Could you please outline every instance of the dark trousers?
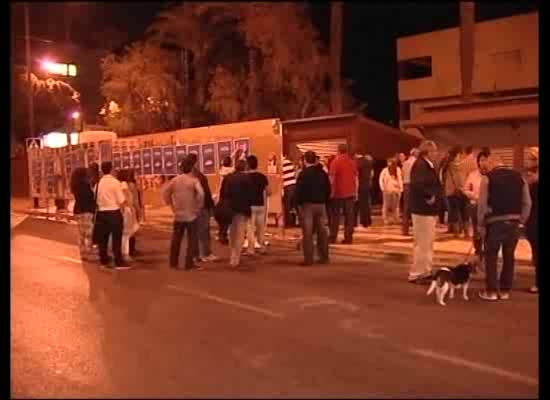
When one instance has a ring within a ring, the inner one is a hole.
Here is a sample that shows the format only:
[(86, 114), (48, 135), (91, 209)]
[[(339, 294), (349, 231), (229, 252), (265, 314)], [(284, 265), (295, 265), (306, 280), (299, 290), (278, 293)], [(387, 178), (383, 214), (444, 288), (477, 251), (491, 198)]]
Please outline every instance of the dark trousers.
[(115, 265), (120, 265), (122, 262), (121, 246), (122, 242), (123, 220), (122, 214), (119, 209), (115, 211), (98, 211), (96, 217), (96, 236), (102, 265), (108, 264), (108, 255), (107, 250), (109, 238), (112, 234), (112, 250), (115, 261)]
[(366, 228), (372, 225), (371, 213), (370, 206), (370, 187), (360, 187), (358, 199), (355, 204), (354, 226), (356, 225), (358, 220), (361, 225)]
[[(499, 289), (506, 292), (512, 288), (514, 273), (514, 254), (519, 238), (518, 222), (504, 221), (506, 222), (496, 222), (491, 224), (487, 227), (486, 240), (486, 284), (488, 292), (495, 292)], [(498, 252), (502, 248), (503, 264), (500, 280), (497, 275)]]
[(291, 213), (294, 209), (298, 218), (298, 211), (295, 199), (295, 195), (296, 185), (291, 185), (284, 188), (283, 197), (283, 203), (284, 221), (285, 227), (292, 227), (296, 226), (296, 222), (291, 215)]
[(328, 237), (326, 225), (326, 208), (325, 204), (304, 203), (301, 208), (301, 221), (303, 240), (304, 263), (312, 265), (314, 256), (313, 235), (317, 234), (317, 243), (318, 255), (321, 262), (327, 262), (329, 258), (329, 254)]
[(409, 205), (410, 189), (410, 184), (404, 184), (403, 189), (403, 194), (401, 197), (403, 202), (402, 215), (402, 231), (404, 234), (408, 234), (411, 223), (411, 214)]
[(198, 249), (197, 224), (197, 219), (190, 222), (186, 222), (174, 221), (170, 252), (170, 267), (175, 268), (179, 267), (179, 259), (182, 241), (184, 238), (186, 229), (188, 234), (188, 240), (185, 259), (185, 267), (188, 268), (193, 265), (194, 252)]
[(197, 231), (198, 243), (195, 249), (195, 256), (206, 257), (212, 254), (211, 250), (210, 239), (210, 222), (211, 210), (203, 208), (201, 211), (197, 220)]
[(136, 238), (135, 236), (131, 236), (129, 240), (129, 251), (130, 255), (134, 255), (136, 252)]
[(330, 241), (335, 242), (338, 234), (340, 221), (340, 217), (343, 212), (344, 215), (344, 240), (351, 243), (354, 229), (354, 208), (355, 198), (353, 197), (343, 199), (332, 199), (330, 207)]
[(458, 233), (464, 230), (465, 225), (467, 221), (466, 205), (467, 205), (464, 197), (455, 195), (450, 195), (452, 196), (448, 196), (448, 204), (449, 208), (448, 221), (449, 225), (454, 229), (454, 233)]
[(532, 252), (532, 260), (535, 270), (535, 283), (538, 288), (539, 286), (539, 254), (538, 237), (538, 233), (536, 227), (527, 227), (527, 240), (529, 241)]
[(477, 204), (468, 203), (467, 212), (468, 216), (472, 223), (473, 231), (473, 243), (476, 255), (482, 255), (483, 245), (482, 239), (479, 234), (478, 226), (477, 209)]

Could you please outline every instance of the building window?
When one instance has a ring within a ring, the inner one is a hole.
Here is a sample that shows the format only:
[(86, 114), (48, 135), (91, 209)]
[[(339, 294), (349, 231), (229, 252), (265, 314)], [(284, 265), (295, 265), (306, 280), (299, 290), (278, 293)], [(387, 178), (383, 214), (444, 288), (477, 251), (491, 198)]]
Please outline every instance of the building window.
[(398, 64), (398, 70), (399, 80), (408, 80), (432, 77), (432, 57), (430, 56), (423, 57), (417, 58), (400, 61)]

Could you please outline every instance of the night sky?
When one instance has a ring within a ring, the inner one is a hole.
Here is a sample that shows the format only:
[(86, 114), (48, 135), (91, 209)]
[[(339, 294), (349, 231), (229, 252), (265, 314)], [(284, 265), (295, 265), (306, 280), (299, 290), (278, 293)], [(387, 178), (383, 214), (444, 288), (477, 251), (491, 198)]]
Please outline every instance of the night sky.
[[(368, 103), (367, 113), (370, 117), (383, 122), (397, 124), (398, 116), (396, 69), (396, 38), (409, 35), (457, 26), (459, 22), (459, 9), (458, 2), (446, 2), (440, 1), (436, 3), (367, 3), (344, 3), (343, 36), (343, 60), (342, 69), (344, 77), (354, 81), (353, 94), (362, 102)], [(152, 21), (156, 13), (169, 4), (165, 2), (85, 3), (32, 3), (33, 35), (53, 40), (63, 40), (63, 20), (58, 19), (59, 12), (51, 12), (53, 8), (67, 10), (73, 14), (75, 22), (73, 39), (76, 43), (85, 36), (92, 35), (106, 25), (114, 26), (127, 34), (129, 42), (140, 39), (145, 29)], [(478, 21), (523, 13), (538, 9), (538, 2), (482, 2), (476, 4), (476, 20)], [(312, 3), (312, 19), (328, 46), (330, 5), (326, 3)], [(99, 20), (103, 26), (97, 25)]]

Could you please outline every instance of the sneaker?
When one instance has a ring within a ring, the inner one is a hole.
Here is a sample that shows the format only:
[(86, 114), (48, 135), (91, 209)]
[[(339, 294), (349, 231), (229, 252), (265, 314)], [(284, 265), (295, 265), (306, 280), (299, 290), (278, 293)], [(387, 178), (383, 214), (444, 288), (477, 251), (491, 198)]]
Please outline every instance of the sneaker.
[(533, 287), (529, 288), (528, 292), (534, 294), (538, 294), (539, 292), (539, 290), (537, 286), (531, 286)]
[(254, 248), (257, 249), (261, 249), (261, 246), (259, 242), (257, 241), (255, 241)]
[(244, 248), (242, 249), (246, 249), (250, 246), (249, 245), (248, 239), (245, 239), (245, 240), (242, 247)]
[(220, 258), (213, 254), (211, 254), (208, 256), (203, 258), (203, 261), (206, 262), (215, 262), (220, 261)]
[(506, 292), (500, 292), (499, 294), (499, 298), (502, 300), (509, 300), (510, 298), (510, 294), (507, 290)]
[(496, 301), (498, 300), (498, 296), (494, 293), (487, 293), (487, 291), (480, 291), (479, 293), (478, 291), (478, 295), (482, 300), (491, 301)]

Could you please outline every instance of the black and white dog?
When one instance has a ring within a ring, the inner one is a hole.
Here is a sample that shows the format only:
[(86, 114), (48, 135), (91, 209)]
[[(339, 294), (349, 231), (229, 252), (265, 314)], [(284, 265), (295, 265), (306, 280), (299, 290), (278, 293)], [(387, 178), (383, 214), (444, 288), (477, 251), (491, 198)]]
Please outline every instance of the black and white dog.
[(427, 295), (431, 295), (435, 290), (436, 294), (436, 302), (445, 307), (445, 296), (450, 290), (449, 298), (454, 299), (454, 290), (462, 287), (463, 295), (464, 300), (469, 300), (467, 293), (471, 277), (471, 275), (477, 272), (479, 261), (477, 258), (472, 258), (471, 260), (465, 263), (457, 265), (456, 267), (445, 267), (438, 270), (432, 275), (432, 282), (426, 294)]

